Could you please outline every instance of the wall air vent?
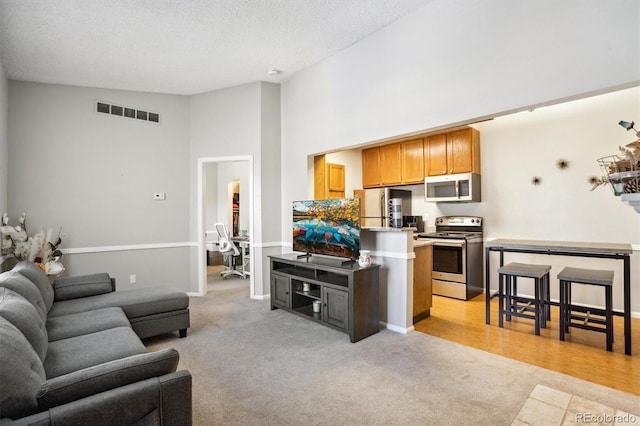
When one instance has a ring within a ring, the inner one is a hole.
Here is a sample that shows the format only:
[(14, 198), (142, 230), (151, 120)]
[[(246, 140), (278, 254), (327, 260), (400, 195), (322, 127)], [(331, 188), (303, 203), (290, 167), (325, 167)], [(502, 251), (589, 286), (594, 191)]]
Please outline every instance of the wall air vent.
[(150, 122), (159, 123), (160, 119), (159, 113), (146, 111), (124, 106), (108, 104), (104, 102), (96, 102), (96, 112), (98, 113), (121, 117), (125, 118)]

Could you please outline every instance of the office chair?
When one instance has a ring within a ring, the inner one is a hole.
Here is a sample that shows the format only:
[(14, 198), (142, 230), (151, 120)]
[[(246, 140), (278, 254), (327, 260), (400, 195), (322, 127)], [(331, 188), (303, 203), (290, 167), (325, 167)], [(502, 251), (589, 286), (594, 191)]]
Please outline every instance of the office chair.
[(225, 279), (230, 275), (238, 275), (243, 278), (245, 277), (241, 270), (235, 269), (239, 266), (242, 266), (242, 257), (238, 247), (230, 239), (226, 225), (222, 223), (216, 223), (215, 228), (219, 237), (218, 239), (220, 252), (224, 257), (225, 270), (219, 273)]

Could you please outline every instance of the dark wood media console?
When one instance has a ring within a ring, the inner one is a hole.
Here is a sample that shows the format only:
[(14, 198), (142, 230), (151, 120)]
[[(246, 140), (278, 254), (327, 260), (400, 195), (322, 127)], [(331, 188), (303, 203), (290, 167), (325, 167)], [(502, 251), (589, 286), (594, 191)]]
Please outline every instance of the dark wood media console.
[[(297, 253), (270, 256), (270, 276), (271, 310), (280, 308), (331, 327), (349, 334), (351, 342), (356, 342), (378, 332), (380, 328), (379, 321), (379, 265), (373, 265), (364, 268), (359, 266), (357, 262), (342, 264), (342, 259), (325, 257), (316, 255), (299, 258)], [(319, 301), (319, 312), (314, 311), (314, 301)]]

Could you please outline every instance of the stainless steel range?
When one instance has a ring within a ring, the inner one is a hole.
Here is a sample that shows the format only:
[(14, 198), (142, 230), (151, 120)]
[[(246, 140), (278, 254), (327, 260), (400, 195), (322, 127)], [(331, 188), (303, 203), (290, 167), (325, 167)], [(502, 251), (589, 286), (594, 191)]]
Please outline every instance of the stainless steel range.
[(481, 217), (461, 216), (446, 216), (435, 218), (436, 232), (416, 234), (419, 238), (433, 241), (433, 254), (432, 287), (433, 294), (464, 300), (469, 300), (483, 292), (483, 221)]

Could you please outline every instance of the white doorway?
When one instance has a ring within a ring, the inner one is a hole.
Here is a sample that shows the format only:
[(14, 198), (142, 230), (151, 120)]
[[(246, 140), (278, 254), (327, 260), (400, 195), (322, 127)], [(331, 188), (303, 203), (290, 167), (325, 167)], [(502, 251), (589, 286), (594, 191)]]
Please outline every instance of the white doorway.
[[(247, 175), (246, 182), (242, 185), (244, 193), (243, 198), (243, 211), (248, 214), (248, 222), (243, 220), (240, 226), (248, 231), (249, 241), (249, 248), (254, 247), (254, 235), (253, 231), (254, 213), (253, 202), (254, 198), (253, 179), (253, 156), (232, 156), (228, 157), (198, 158), (197, 195), (197, 206), (198, 260), (197, 265), (198, 271), (199, 295), (204, 296), (207, 292), (206, 231), (207, 214), (206, 185), (206, 171), (208, 166), (216, 164), (224, 166), (234, 163)], [(232, 217), (232, 206), (225, 203), (217, 210), (225, 212), (219, 218)], [(255, 298), (255, 281), (254, 274), (248, 274), (250, 298)], [(254, 257), (249, 255), (249, 270), (254, 271)], [(224, 198), (228, 196), (226, 191)], [(228, 226), (230, 233), (232, 228)], [(230, 181), (237, 180), (229, 178)]]

